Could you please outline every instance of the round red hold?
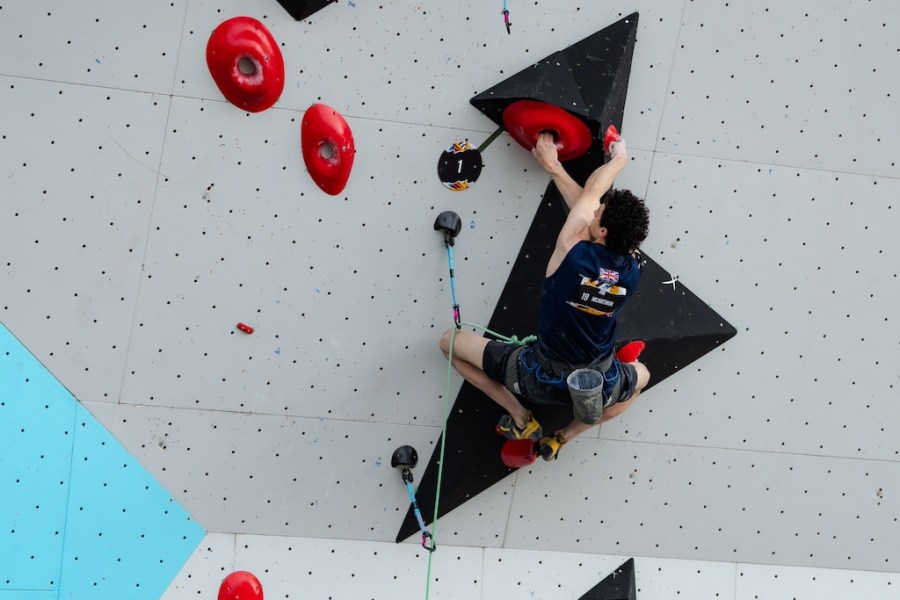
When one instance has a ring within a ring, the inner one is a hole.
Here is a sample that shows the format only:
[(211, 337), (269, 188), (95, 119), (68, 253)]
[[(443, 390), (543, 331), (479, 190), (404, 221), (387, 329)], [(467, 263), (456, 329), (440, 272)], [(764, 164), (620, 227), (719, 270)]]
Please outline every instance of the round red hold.
[(232, 573), (225, 578), (222, 583), (218, 595), (218, 600), (263, 600), (263, 592), (261, 584), (253, 574), (246, 571), (238, 571)]
[(553, 132), (557, 142), (559, 161), (569, 161), (582, 155), (590, 149), (592, 142), (592, 135), (587, 125), (577, 117), (559, 107), (547, 103), (530, 100), (520, 100), (505, 107), (502, 117), (505, 127), (510, 134), (520, 145), (529, 150), (535, 147), (539, 134), (543, 132)]
[(507, 440), (504, 444), (501, 450), (501, 460), (508, 468), (519, 468), (527, 466), (534, 463), (537, 457), (534, 447), (534, 441), (529, 439), (523, 439), (521, 440)]
[(254, 332), (254, 328), (247, 325), (243, 323), (238, 323), (236, 327), (240, 330), (248, 334), (252, 334)]
[(322, 190), (331, 195), (340, 194), (348, 181), (356, 152), (352, 133), (346, 121), (336, 110), (324, 104), (316, 103), (309, 107), (304, 115), (301, 126), (301, 149), (305, 164), (313, 180)]
[(210, 72), (218, 87), (227, 100), (239, 108), (251, 112), (260, 112), (272, 106), (281, 95), (284, 85), (284, 61), (278, 45), (269, 31), (261, 22), (250, 17), (241, 16), (229, 19), (220, 24), (212, 33), (207, 44), (206, 57)]

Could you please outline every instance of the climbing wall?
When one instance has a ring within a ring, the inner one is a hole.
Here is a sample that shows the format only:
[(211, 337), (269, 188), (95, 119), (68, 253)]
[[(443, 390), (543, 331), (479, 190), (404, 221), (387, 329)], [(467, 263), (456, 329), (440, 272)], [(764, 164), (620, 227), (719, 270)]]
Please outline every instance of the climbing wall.
[[(655, 385), (626, 414), (568, 445), (558, 462), (525, 468), (462, 503), (437, 522), (433, 596), (580, 598), (633, 556), (640, 597), (754, 598), (891, 597), (898, 585), (900, 494), (896, 349), (900, 336), (892, 300), (897, 297), (898, 89), (900, 8), (890, 0), (775, 3), (644, 0), (626, 3), (508, 3), (512, 25), (508, 35), (497, 3), (334, 2), (298, 22), (277, 2), (146, 1), (137, 8), (100, 0), (86, 7), (63, 2), (5, 3), (0, 8), (0, 217), (0, 322), (209, 534), (168, 590), (167, 599), (211, 595), (230, 570), (252, 569), (275, 598), (296, 593), (297, 585), (338, 597), (423, 596), (427, 558), (416, 537), (395, 545), (409, 500), (389, 457), (399, 445), (412, 444), (425, 464), (438, 447), (445, 408), (460, 392), (436, 344), (452, 320), (446, 252), (432, 224), (440, 211), (455, 210), (463, 220), (456, 247), (457, 292), (465, 321), (488, 323), (540, 205), (549, 179), (507, 134), (483, 149), (484, 171), (468, 191), (451, 193), (437, 179), (438, 157), (455, 140), (483, 143), (496, 128), (468, 99), (637, 10), (640, 17), (621, 130), (631, 159), (616, 184), (646, 197), (653, 221), (645, 248), (665, 275), (646, 283), (674, 298), (688, 290), (737, 330), (736, 337)], [(259, 18), (278, 40), (286, 65), (284, 93), (272, 109), (250, 115), (225, 102), (207, 70), (204, 52), (213, 27), (237, 14)], [(358, 152), (348, 185), (337, 197), (324, 194), (311, 180), (300, 157), (299, 132), (304, 110), (317, 101), (336, 108), (352, 128)], [(14, 366), (0, 375), (0, 404), (13, 399)], [(23, 592), (3, 573), (0, 599)], [(0, 534), (0, 554), (20, 551), (6, 532)], [(0, 458), (4, 486), (13, 472)], [(296, 568), (324, 556), (322, 567)]]

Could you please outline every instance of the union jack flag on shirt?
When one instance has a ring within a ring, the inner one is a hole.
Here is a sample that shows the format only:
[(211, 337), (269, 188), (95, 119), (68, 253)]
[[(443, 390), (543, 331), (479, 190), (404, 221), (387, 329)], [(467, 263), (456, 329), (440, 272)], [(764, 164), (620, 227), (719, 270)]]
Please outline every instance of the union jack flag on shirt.
[(605, 282), (610, 283), (614, 283), (618, 282), (619, 278), (619, 273), (613, 270), (609, 270), (601, 268), (600, 270), (599, 279)]

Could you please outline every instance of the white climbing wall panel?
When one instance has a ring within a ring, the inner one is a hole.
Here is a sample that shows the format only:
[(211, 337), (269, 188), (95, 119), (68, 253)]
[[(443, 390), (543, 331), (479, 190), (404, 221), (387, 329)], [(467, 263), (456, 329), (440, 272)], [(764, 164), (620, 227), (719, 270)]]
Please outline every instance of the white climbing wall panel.
[[(79, 3), (13, 0), (0, 6), (0, 320), (97, 416), (211, 533), (170, 591), (170, 598), (198, 597), (234, 568), (254, 569), (282, 598), (298, 585), (344, 597), (370, 595), (421, 597), (425, 557), (416, 544), (392, 545), (409, 502), (390, 454), (403, 443), (418, 448), (421, 473), (440, 435), (447, 367), (436, 342), (452, 321), (446, 254), (432, 224), (439, 211), (455, 210), (464, 222), (456, 247), (457, 288), (464, 320), (487, 323), (548, 181), (529, 155), (503, 134), (484, 151), (485, 171), (469, 191), (452, 194), (436, 180), (437, 157), (455, 139), (483, 143), (495, 127), (467, 102), (470, 97), (636, 10), (640, 22), (622, 131), (633, 159), (617, 183), (647, 197), (652, 221), (645, 251), (690, 289), (738, 329), (736, 338), (646, 393), (627, 414), (571, 444), (556, 464), (539, 463), (467, 502), (439, 522), (435, 597), (578, 598), (629, 556), (637, 556), (639, 597), (799, 598), (892, 597), (900, 583), (900, 447), (898, 274), (900, 115), (900, 5), (890, 0), (759, 2), (688, 0), (508, 2), (513, 34), (506, 35), (498, 2), (407, 3), (342, 0), (298, 24), (274, 1), (201, 0)], [(286, 63), (286, 88), (275, 108), (251, 116), (224, 102), (207, 71), (204, 54), (209, 33), (220, 21), (240, 14), (263, 20), (280, 44)], [(323, 194), (306, 174), (298, 147), (302, 112), (314, 102), (328, 103), (347, 117), (359, 150), (349, 184), (338, 197)], [(324, 558), (322, 568), (296, 569), (297, 558)], [(256, 328), (251, 336), (234, 329), (238, 321)]]

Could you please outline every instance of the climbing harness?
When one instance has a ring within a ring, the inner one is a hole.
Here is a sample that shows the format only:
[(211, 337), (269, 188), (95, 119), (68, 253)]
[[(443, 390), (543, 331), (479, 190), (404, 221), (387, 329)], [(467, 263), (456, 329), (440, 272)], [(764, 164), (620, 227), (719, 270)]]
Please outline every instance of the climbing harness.
[(401, 476), (406, 486), (411, 503), (422, 534), (422, 547), (431, 552), (435, 552), (436, 546), (432, 534), (427, 530), (417, 502), (412, 484), (414, 479), (411, 469), (416, 467), (418, 459), (415, 449), (412, 446), (406, 445), (397, 449), (392, 456), (391, 464), (393, 468), (402, 467)]

